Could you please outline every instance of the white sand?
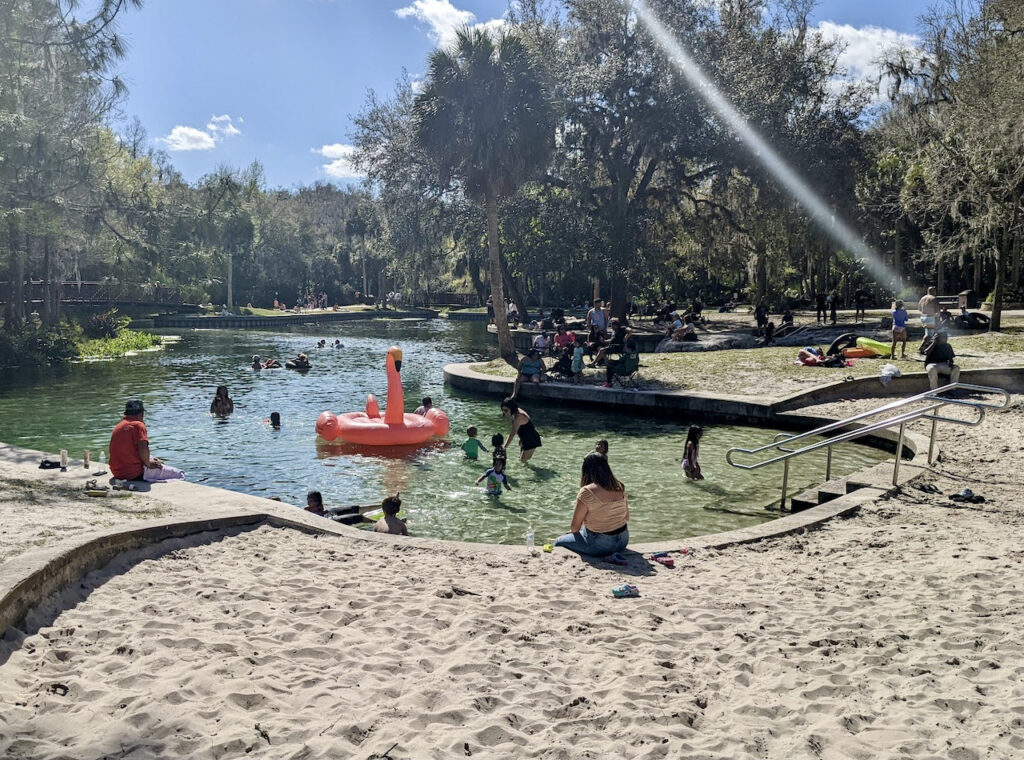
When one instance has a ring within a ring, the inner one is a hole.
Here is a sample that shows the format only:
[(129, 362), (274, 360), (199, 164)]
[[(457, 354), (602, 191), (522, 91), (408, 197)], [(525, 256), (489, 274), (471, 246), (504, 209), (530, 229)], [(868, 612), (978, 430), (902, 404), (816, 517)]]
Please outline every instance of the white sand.
[[(991, 416), (981, 428), (943, 431), (944, 461), (909, 488), (811, 534), (678, 558), (675, 571), (635, 562), (627, 575), (607, 565), (590, 565), (566, 554), (502, 557), (460, 546), (440, 551), (262, 528), (209, 542), (180, 542), (108, 568), (35, 612), (29, 622), (39, 630), (0, 643), (0, 756), (19, 758), (174, 757), (389, 758), (856, 758), (1015, 758), (1024, 755), (1022, 681), (1022, 495), (1024, 404), (1018, 396), (1013, 411)], [(983, 505), (958, 505), (944, 496), (966, 486), (987, 497)], [(608, 591), (625, 580), (640, 586), (641, 599), (613, 600)]]

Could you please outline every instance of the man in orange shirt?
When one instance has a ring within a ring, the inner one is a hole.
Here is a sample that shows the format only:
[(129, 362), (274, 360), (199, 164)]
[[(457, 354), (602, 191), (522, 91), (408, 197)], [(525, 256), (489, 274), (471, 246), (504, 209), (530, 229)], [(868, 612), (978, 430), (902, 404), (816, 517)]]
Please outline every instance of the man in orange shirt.
[(151, 482), (179, 479), (184, 479), (184, 473), (176, 468), (166, 465), (160, 460), (151, 456), (147, 429), (143, 420), (145, 410), (141, 400), (131, 400), (126, 403), (124, 417), (113, 429), (109, 446), (109, 463), (111, 472), (115, 479), (132, 480), (145, 480)]

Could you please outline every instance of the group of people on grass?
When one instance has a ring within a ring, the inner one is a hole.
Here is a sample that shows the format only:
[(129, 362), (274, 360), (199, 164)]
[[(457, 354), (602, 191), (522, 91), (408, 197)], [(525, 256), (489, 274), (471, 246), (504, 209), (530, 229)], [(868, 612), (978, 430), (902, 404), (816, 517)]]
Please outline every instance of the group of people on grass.
[[(948, 342), (948, 333), (940, 319), (942, 308), (936, 293), (936, 287), (929, 287), (918, 304), (921, 315), (921, 322), (925, 329), (924, 336), (919, 352), (925, 356), (924, 361), (931, 389), (938, 388), (940, 375), (948, 378), (951, 384), (958, 383), (961, 369), (955, 362), (955, 353), (953, 348)], [(895, 360), (897, 343), (901, 344), (900, 358), (907, 359), (906, 351), (909, 316), (902, 300), (895, 300), (892, 311), (892, 337), (890, 356)], [(966, 307), (961, 310), (966, 313)]]

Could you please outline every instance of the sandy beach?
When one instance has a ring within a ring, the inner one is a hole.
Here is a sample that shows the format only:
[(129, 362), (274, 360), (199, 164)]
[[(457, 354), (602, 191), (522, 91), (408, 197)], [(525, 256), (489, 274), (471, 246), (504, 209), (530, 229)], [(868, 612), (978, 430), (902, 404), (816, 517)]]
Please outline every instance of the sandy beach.
[[(395, 541), (385, 544), (266, 527), (160, 545), (123, 557), (32, 612), (25, 630), (10, 630), (0, 645), (0, 755), (13, 758), (183, 757), (356, 758), (852, 758), (1013, 758), (1024, 753), (1022, 526), (1024, 398), (1017, 396), (1010, 411), (990, 415), (982, 427), (943, 430), (943, 461), (904, 490), (811, 533), (677, 557), (674, 571), (636, 558), (624, 569), (562, 553), (501, 555), (462, 544), (432, 551)], [(609, 590), (623, 581), (640, 587), (639, 599), (613, 600)], [(982, 504), (961, 504), (947, 497), (967, 486), (987, 499)], [(809, 408), (813, 414), (851, 413), (858, 402)]]

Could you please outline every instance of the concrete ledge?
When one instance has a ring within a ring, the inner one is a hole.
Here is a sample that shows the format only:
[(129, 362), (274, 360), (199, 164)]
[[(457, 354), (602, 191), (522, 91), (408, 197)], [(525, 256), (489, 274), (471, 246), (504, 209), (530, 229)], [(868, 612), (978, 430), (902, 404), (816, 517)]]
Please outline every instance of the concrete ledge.
[(21, 622), (31, 609), (46, 597), (65, 588), (90, 572), (104, 566), (121, 553), (171, 538), (179, 538), (198, 533), (223, 530), (228, 528), (252, 526), (262, 521), (260, 515), (240, 515), (183, 522), (171, 521), (156, 521), (131, 530), (91, 534), (71, 548), (23, 554), (0, 566), (0, 632)]
[[(910, 372), (883, 386), (877, 377), (859, 378), (849, 381), (832, 383), (792, 394), (777, 401), (771, 406), (778, 411), (837, 400), (841, 398), (875, 396), (907, 396), (925, 392), (930, 388), (926, 372)], [(1013, 393), (1024, 393), (1024, 366), (1001, 368), (961, 370), (960, 382), (1003, 388)]]
[[(183, 516), (146, 522), (129, 528), (124, 525), (75, 538), (74, 543), (20, 555), (0, 566), (0, 632), (21, 623), (30, 611), (45, 598), (64, 589), (88, 573), (103, 567), (121, 553), (173, 538), (209, 533), (211, 538), (231, 528), (254, 528), (262, 524), (355, 540), (414, 546), (424, 550), (462, 551), (507, 557), (524, 552), (521, 546), (446, 541), (438, 539), (393, 536), (360, 530), (305, 513), (299, 508), (266, 499), (187, 482), (159, 484), (148, 495), (183, 511)], [(678, 551), (685, 547), (711, 549), (759, 541), (817, 527), (835, 517), (850, 514), (863, 504), (891, 490), (891, 460), (848, 478), (863, 484), (860, 489), (822, 505), (747, 528), (711, 535), (631, 545), (632, 552)], [(770, 405), (735, 401), (702, 394), (697, 407), (711, 414), (793, 425), (807, 429), (833, 420), (801, 415), (770, 415)], [(8, 474), (80, 488), (90, 473), (73, 465), (67, 473), (34, 469), (43, 453), (0, 445), (0, 461)], [(927, 439), (907, 432), (904, 455), (911, 458), (901, 464), (900, 484), (907, 482), (926, 468)], [(510, 392), (511, 381), (473, 373), (502, 393)], [(609, 404), (609, 390), (574, 388), (595, 395), (591, 403)], [(895, 447), (895, 433), (882, 431), (875, 437)], [(647, 393), (644, 406), (658, 407), (658, 394)], [(613, 392), (632, 400), (639, 394), (629, 391)], [(447, 381), (450, 367), (444, 368)]]

